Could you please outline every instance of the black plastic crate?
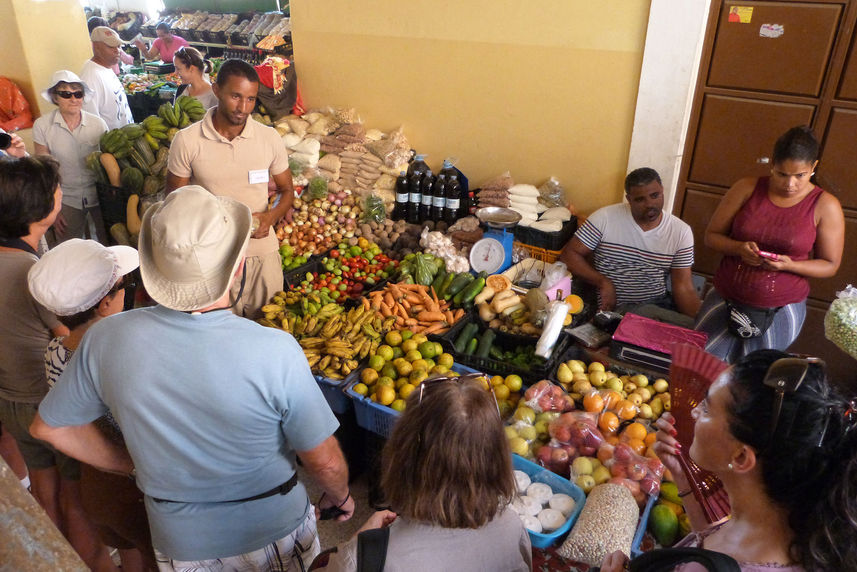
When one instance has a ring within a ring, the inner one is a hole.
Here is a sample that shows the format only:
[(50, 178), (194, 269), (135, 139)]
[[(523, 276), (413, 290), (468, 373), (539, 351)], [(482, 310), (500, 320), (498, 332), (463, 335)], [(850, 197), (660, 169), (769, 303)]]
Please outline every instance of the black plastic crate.
[(554, 232), (545, 232), (525, 226), (518, 225), (513, 228), (513, 233), (516, 240), (525, 244), (536, 247), (554, 251), (562, 250), (564, 246), (571, 238), (577, 230), (577, 217), (572, 215), (570, 220), (564, 222), (561, 230)]
[[(446, 341), (442, 342), (454, 356), (456, 362), (473, 368), (484, 373), (501, 375), (518, 374), (525, 382), (532, 383), (548, 377), (549, 373), (557, 367), (558, 360), (565, 350), (569, 342), (569, 337), (565, 332), (561, 332), (550, 357), (540, 364), (531, 365), (528, 369), (508, 362), (491, 358), (483, 358), (458, 352), (454, 348), (452, 344), (464, 325), (457, 323), (444, 337)], [(526, 343), (518, 343), (522, 337), (495, 330), (496, 334), (494, 343), (505, 351), (530, 344), (535, 345), (537, 340), (527, 337)], [(481, 337), (486, 328), (480, 327), (477, 336)]]
[(99, 204), (105, 226), (109, 230), (114, 224), (119, 223), (125, 224), (127, 216), (127, 202), (132, 192), (122, 187), (116, 187), (108, 184), (100, 183), (96, 183), (96, 189), (99, 201)]

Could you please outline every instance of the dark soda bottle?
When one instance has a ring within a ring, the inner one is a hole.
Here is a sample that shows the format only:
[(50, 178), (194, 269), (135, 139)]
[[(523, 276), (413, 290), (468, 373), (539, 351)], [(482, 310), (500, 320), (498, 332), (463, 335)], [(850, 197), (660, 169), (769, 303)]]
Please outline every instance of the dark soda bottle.
[(435, 178), (433, 175), (431, 170), (429, 169), (423, 178), (421, 184), (421, 196), (420, 219), (420, 223), (431, 219), (431, 212), (433, 197), (433, 189), (435, 182)]
[(452, 225), (460, 217), (461, 193), (461, 187), (458, 179), (457, 172), (449, 177), (445, 186), (445, 193), (446, 197), (443, 215), (443, 219), (448, 225)]
[(407, 207), (409, 200), (409, 194), (407, 182), (406, 172), (402, 171), (396, 181), (395, 194), (396, 192), (396, 200), (394, 209), (391, 215), (392, 220), (396, 221), (405, 219), (407, 214)]
[(409, 198), (406, 216), (407, 222), (413, 224), (419, 224), (420, 220), (421, 196), (421, 186), (422, 178), (419, 173), (415, 173), (409, 177), (408, 182)]
[(445, 205), (446, 195), (445, 196), (446, 175), (442, 169), (437, 176), (434, 183), (432, 205), (430, 219), (436, 222), (443, 220), (443, 213)]

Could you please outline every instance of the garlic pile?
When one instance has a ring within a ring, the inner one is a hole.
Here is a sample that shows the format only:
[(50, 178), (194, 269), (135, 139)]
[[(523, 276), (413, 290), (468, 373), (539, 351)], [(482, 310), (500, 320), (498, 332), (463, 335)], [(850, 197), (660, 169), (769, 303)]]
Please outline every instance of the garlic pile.
[(435, 231), (429, 231), (426, 227), (421, 234), (420, 245), (425, 252), (432, 254), (443, 259), (446, 265), (447, 272), (466, 272), (470, 271), (470, 264), (467, 258), (461, 255), (454, 245), (451, 239), (442, 233)]

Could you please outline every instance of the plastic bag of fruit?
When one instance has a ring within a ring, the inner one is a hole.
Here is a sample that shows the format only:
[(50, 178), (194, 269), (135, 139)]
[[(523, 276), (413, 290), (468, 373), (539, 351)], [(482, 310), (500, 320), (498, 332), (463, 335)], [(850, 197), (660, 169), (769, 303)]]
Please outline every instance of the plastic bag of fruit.
[(548, 380), (541, 380), (527, 389), (524, 395), (525, 404), (530, 407), (537, 413), (551, 411), (564, 412), (574, 410), (574, 401), (565, 391), (561, 386), (555, 384)]
[(381, 224), (386, 218), (386, 210), (383, 199), (373, 193), (366, 196), (363, 211), (362, 222), (367, 222), (374, 221)]
[(605, 440), (603, 435), (597, 427), (596, 417), (592, 414), (580, 411), (569, 411), (561, 415), (548, 426), (549, 434), (556, 443), (573, 446), (575, 450), (571, 457), (581, 456), (593, 456)]
[(665, 468), (662, 462), (656, 457), (648, 457), (637, 454), (627, 443), (621, 442), (614, 446), (607, 443), (602, 444), (598, 449), (597, 458), (602, 459), (603, 465), (609, 469), (611, 476), (610, 481), (627, 487), (640, 505), (645, 504), (647, 496), (657, 496), (660, 491), (660, 485)]

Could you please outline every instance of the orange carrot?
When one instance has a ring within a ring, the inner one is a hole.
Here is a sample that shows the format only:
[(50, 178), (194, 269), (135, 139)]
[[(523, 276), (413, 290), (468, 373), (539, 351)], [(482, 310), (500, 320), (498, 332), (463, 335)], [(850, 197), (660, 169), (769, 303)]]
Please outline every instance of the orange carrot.
[(463, 308), (460, 308), (454, 312), (454, 318), (453, 322), (457, 322), (464, 315), (465, 311)]
[(400, 300), (406, 296), (402, 291), (396, 284), (390, 283), (388, 286), (389, 293), (392, 294), (393, 298), (397, 300)]
[(432, 312), (428, 310), (418, 313), (417, 319), (422, 322), (442, 322), (446, 319), (442, 312)]
[(435, 333), (442, 329), (444, 329), (443, 328), (445, 324), (444, 322), (437, 322), (432, 325), (426, 328), (422, 333), (424, 334), (428, 334)]
[(407, 299), (402, 299), (400, 302), (400, 303), (405, 309), (409, 311), (411, 309), (411, 305)]
[(370, 306), (369, 299), (364, 297), (362, 297), (361, 300), (364, 310), (370, 310)]
[(450, 329), (449, 327), (445, 327), (438, 330), (435, 333), (439, 335), (443, 334), (449, 331)]
[(446, 322), (450, 324), (454, 322), (455, 321), (454, 316), (452, 311), (448, 310), (447, 309), (444, 313), (446, 320)]
[(413, 293), (409, 293), (404, 299), (404, 301), (406, 301), (411, 304), (419, 304), (423, 302), (423, 299), (419, 296)]
[(397, 326), (401, 326), (404, 324), (404, 320), (400, 317), (402, 316), (396, 316), (396, 322), (395, 322)]
[(416, 318), (408, 318), (404, 320), (404, 324), (408, 326), (412, 326), (417, 324), (418, 322)]
[(386, 292), (383, 297), (384, 300), (387, 305), (392, 309), (396, 303), (394, 298), (392, 294), (390, 292)]
[(381, 302), (380, 307), (380, 311), (383, 317), (389, 317), (392, 315), (392, 311), (390, 307), (385, 302)]

